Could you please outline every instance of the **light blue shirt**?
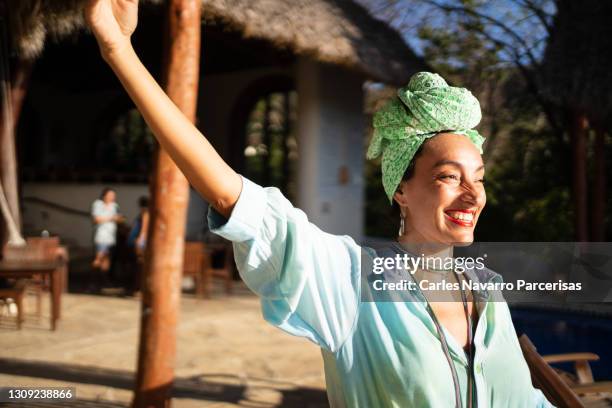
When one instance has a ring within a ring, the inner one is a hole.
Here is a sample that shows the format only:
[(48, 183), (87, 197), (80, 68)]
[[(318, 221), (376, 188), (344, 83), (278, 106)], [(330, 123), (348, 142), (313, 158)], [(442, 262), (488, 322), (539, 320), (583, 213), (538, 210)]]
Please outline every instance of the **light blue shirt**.
[[(294, 207), (277, 188), (264, 188), (243, 177), (242, 191), (228, 221), (211, 207), (208, 214), (208, 221), (212, 231), (233, 242), (235, 260), (241, 276), (249, 288), (261, 297), (263, 316), (268, 322), (293, 335), (304, 337), (321, 347), (324, 363), (328, 397), (332, 407), (430, 407), (451, 408), (455, 406), (455, 394), (451, 371), (443, 351), (434, 323), (423, 302), (377, 302), (361, 301), (361, 255), (376, 256), (371, 248), (361, 248), (351, 237), (328, 234), (309, 222), (304, 212)], [(478, 407), (510, 407), (525, 408), (552, 407), (540, 391), (532, 386), (529, 370), (522, 354), (506, 302), (481, 301), (475, 339), (474, 374)], [(444, 328), (453, 362), (459, 377), (463, 406), (467, 406), (467, 356), (458, 342)], [(490, 272), (484, 279), (500, 279), (499, 275)]]

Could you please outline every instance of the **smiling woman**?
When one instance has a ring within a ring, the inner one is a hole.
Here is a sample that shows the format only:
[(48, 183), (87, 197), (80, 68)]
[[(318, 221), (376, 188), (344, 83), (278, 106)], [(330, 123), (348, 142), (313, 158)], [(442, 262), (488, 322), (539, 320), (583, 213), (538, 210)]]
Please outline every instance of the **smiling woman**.
[(419, 243), (469, 243), (473, 241), (474, 228), (480, 214), (486, 203), (486, 195), (483, 182), (484, 168), (481, 156), (476, 146), (466, 136), (450, 133), (441, 133), (424, 142), (421, 153), (415, 163), (413, 174), (403, 178), (394, 196), (400, 207), (400, 211), (406, 225), (399, 242)]
[[(418, 290), (410, 295), (417, 301), (373, 302), (364, 291), (362, 270), (376, 258), (403, 256), (453, 257), (453, 246), (471, 243), (478, 217), (486, 204), (480, 149), (484, 139), (474, 129), (481, 117), (479, 102), (464, 88), (450, 87), (439, 75), (423, 72), (414, 75), (409, 84), (374, 117), (375, 134), (368, 151), (370, 159), (382, 155), (383, 185), (390, 201), (395, 201), (401, 209), (403, 228), (391, 244), (377, 251), (358, 245), (352, 238), (324, 233), (276, 188), (265, 188), (236, 173), (222, 159), (207, 140), (174, 105), (139, 60), (129, 40), (137, 21), (137, 0), (90, 0), (85, 16), (98, 41), (104, 59), (114, 70), (157, 138), (194, 187), (211, 205), (208, 215), (210, 230), (234, 242), (235, 259), (243, 281), (260, 297), (265, 320), (285, 331), (311, 340), (322, 349), (330, 404), (334, 407), (551, 407), (540, 391), (533, 388), (506, 302), (494, 301), (478, 291), (461, 292), (461, 300), (445, 302), (429, 302)], [(426, 268), (416, 271), (414, 278), (432, 280), (438, 273), (481, 282), (500, 281), (500, 276), (485, 268), (477, 273), (469, 269), (460, 277), (455, 270)]]

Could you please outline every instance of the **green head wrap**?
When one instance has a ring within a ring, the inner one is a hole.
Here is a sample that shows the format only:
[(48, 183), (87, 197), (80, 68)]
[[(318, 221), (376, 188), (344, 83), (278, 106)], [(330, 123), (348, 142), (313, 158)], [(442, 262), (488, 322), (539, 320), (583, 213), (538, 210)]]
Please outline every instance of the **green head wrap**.
[(382, 182), (390, 202), (413, 156), (425, 140), (443, 131), (465, 135), (477, 146), (481, 154), (484, 137), (473, 129), (481, 120), (480, 103), (466, 88), (450, 87), (440, 75), (428, 72), (420, 72), (412, 76), (407, 86), (398, 90), (398, 98), (394, 98), (373, 115), (374, 134), (367, 152), (367, 159), (373, 159), (382, 154)]

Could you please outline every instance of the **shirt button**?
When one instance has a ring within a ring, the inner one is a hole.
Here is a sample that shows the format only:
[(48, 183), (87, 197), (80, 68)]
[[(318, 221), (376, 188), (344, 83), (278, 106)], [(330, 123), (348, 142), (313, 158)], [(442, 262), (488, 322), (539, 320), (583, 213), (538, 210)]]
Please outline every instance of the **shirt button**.
[(480, 364), (477, 364), (475, 369), (477, 374), (481, 374), (482, 372), (482, 363), (478, 363)]

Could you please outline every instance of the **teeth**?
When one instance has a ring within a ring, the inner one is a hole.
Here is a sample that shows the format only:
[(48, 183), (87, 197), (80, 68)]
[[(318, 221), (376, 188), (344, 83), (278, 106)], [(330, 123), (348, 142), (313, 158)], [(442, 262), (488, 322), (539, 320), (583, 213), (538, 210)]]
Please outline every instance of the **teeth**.
[(472, 213), (454, 212), (447, 212), (448, 215), (455, 219), (470, 222), (473, 220), (473, 215)]

